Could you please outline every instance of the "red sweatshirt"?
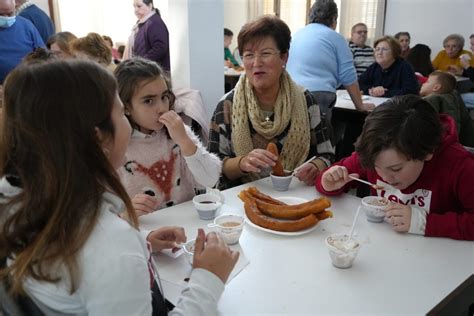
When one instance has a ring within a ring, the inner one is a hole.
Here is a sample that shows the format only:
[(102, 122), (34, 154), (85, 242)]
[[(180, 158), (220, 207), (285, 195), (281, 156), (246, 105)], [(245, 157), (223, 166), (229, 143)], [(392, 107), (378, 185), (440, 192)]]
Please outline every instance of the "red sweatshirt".
[[(334, 164), (345, 166), (349, 173), (358, 173), (361, 179), (365, 179), (373, 183), (383, 186), (384, 190), (371, 190), (372, 195), (378, 195), (387, 198), (392, 201), (412, 206), (412, 210), (415, 208), (425, 210), (421, 212), (426, 214), (426, 226), (423, 226), (425, 236), (444, 237), (466, 240), (474, 240), (474, 155), (465, 150), (463, 146), (459, 144), (454, 119), (445, 115), (439, 115), (446, 131), (441, 145), (435, 152), (432, 159), (425, 162), (422, 172), (416, 181), (410, 186), (403, 190), (395, 189), (383, 181), (374, 170), (363, 169), (360, 165), (358, 153), (354, 153), (350, 156)], [(330, 192), (324, 190), (321, 183), (322, 174), (316, 179), (315, 186), (318, 191), (326, 195), (338, 195), (352, 187), (358, 186), (358, 182), (352, 180), (339, 190)]]

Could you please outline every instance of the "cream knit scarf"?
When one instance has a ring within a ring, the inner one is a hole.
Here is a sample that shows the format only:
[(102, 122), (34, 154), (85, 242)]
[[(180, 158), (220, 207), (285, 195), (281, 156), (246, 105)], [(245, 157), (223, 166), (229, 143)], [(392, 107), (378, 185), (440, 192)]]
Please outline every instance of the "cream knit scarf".
[(237, 156), (242, 156), (247, 154), (254, 149), (249, 126), (249, 119), (255, 131), (269, 141), (278, 136), (291, 124), (280, 155), (282, 160), (283, 167), (288, 170), (292, 170), (299, 165), (304, 162), (308, 155), (310, 144), (310, 131), (309, 118), (306, 101), (303, 90), (293, 81), (285, 70), (280, 77), (280, 90), (274, 108), (274, 122), (262, 120), (261, 110), (251, 85), (245, 74), (241, 77), (235, 89), (232, 111), (232, 133), (231, 137), (234, 149)]

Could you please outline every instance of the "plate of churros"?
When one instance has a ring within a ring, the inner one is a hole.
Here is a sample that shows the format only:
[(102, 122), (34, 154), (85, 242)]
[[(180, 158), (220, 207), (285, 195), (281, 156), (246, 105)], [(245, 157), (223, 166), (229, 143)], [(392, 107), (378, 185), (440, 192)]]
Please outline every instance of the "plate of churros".
[(279, 235), (294, 236), (305, 234), (310, 232), (315, 229), (318, 222), (326, 219), (332, 217), (332, 212), (326, 209), (331, 205), (330, 200), (324, 197), (312, 200), (308, 200), (295, 197), (284, 197), (274, 198), (262, 193), (255, 187), (250, 187), (240, 192), (239, 197), (244, 203), (245, 216), (249, 225), (263, 231)]

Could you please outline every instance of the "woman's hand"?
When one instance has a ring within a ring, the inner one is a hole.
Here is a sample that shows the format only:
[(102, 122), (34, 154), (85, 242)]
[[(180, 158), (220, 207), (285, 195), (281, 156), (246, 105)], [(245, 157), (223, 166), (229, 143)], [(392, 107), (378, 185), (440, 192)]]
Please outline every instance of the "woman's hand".
[[(347, 183), (353, 180), (349, 178), (349, 174), (347, 168), (342, 166), (332, 166), (324, 172), (321, 181), (322, 186), (324, 190), (328, 192), (338, 190), (343, 187)], [(351, 174), (351, 176), (359, 177), (359, 174)]]
[(374, 87), (370, 89), (369, 90), (369, 95), (373, 96), (374, 97), (380, 97), (384, 96), (387, 89), (382, 86), (377, 86), (379, 87)]
[(160, 116), (159, 122), (165, 125), (172, 140), (178, 145), (185, 156), (189, 156), (195, 153), (197, 148), (196, 146), (189, 137), (184, 128), (184, 123), (181, 118), (176, 112), (172, 111), (168, 111)]
[(155, 211), (158, 208), (159, 204), (159, 200), (154, 197), (147, 194), (136, 194), (132, 199), (132, 204), (137, 216), (141, 216)]
[(307, 185), (314, 185), (315, 180), (317, 176), (318, 176), (320, 172), (319, 168), (312, 163), (307, 163), (297, 171), (295, 175), (299, 180), (303, 182)]
[(269, 168), (274, 166), (278, 158), (270, 152), (264, 149), (255, 149), (241, 159), (239, 165), (241, 171), (245, 172), (249, 172), (260, 173), (264, 169)]
[(147, 241), (151, 244), (153, 252), (158, 252), (164, 249), (171, 249), (179, 246), (180, 243), (186, 242), (187, 238), (185, 234), (184, 228), (180, 227), (161, 227), (156, 230), (152, 231), (147, 237)]
[(231, 250), (219, 236), (214, 232), (209, 233), (206, 238), (203, 229), (198, 229), (198, 233), (195, 244), (193, 267), (205, 269), (219, 277), (222, 281), (225, 284), (239, 257), (239, 252)]
[(387, 222), (391, 224), (395, 231), (400, 232), (408, 232), (410, 228), (411, 219), (412, 211), (411, 207), (403, 204), (394, 203), (390, 203), (387, 208), (386, 215)]

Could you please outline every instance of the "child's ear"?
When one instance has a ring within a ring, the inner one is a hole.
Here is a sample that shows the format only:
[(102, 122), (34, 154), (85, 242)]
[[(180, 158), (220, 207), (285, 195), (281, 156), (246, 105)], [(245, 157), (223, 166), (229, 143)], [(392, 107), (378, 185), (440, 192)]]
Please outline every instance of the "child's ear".
[(430, 161), (433, 157), (434, 154), (432, 153), (430, 154), (428, 154), (424, 159), (424, 161)]
[(433, 92), (439, 92), (441, 90), (442, 86), (440, 83), (435, 83), (432, 88)]
[(104, 148), (106, 147), (109, 141), (109, 136), (104, 133), (97, 127), (94, 128), (96, 136), (96, 137), (101, 147)]

